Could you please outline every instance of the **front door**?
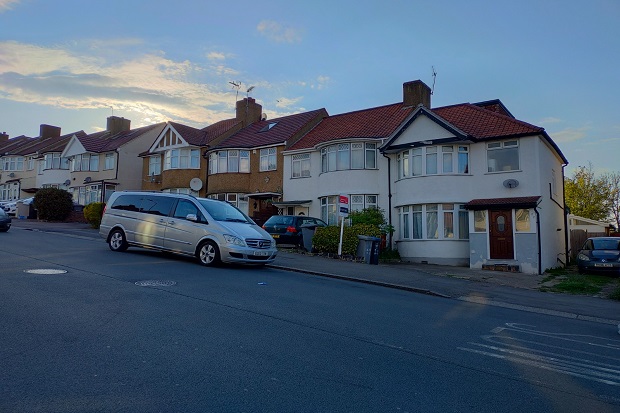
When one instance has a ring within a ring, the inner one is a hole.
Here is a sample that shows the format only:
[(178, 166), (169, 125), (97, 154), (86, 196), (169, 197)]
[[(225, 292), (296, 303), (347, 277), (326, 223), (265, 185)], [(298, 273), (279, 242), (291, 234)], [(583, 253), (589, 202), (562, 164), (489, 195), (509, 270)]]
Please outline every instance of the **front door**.
[(490, 229), (489, 233), (490, 239), (490, 259), (514, 259), (514, 253), (513, 231), (512, 220), (512, 210), (489, 210), (490, 222)]

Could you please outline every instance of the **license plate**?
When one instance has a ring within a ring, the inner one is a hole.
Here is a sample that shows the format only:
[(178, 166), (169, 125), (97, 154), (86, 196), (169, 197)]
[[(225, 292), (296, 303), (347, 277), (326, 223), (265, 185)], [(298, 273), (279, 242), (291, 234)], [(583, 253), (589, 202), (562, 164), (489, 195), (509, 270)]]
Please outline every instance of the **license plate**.
[(275, 239), (280, 237), (280, 235), (276, 234), (275, 234), (271, 236)]
[(268, 256), (269, 254), (269, 252), (267, 251), (254, 251), (254, 256)]
[(595, 267), (603, 267), (608, 268), (613, 267), (613, 264), (609, 263), (595, 263)]

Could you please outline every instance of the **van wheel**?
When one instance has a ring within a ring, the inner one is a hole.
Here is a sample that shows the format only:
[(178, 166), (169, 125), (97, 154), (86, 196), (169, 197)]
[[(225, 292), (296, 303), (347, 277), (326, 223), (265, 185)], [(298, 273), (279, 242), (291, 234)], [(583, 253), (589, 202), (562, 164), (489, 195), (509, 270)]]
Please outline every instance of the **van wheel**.
[(112, 231), (109, 238), (109, 246), (112, 251), (118, 252), (122, 252), (128, 249), (128, 244), (125, 237), (124, 231), (117, 229)]
[(216, 244), (212, 241), (205, 241), (199, 246), (197, 256), (201, 263), (206, 266), (210, 266), (218, 264), (220, 261), (220, 255), (219, 250)]

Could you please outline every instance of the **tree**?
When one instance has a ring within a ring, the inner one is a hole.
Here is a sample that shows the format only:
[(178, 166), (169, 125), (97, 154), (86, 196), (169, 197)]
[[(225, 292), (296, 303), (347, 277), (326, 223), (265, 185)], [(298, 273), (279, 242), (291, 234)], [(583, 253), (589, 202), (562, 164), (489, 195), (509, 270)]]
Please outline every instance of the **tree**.
[(616, 231), (620, 232), (620, 173), (614, 172), (607, 175), (608, 182), (610, 186), (611, 192), (611, 202), (610, 200), (611, 214), (613, 215), (615, 222)]
[(607, 176), (596, 177), (592, 169), (591, 163), (587, 167), (579, 166), (572, 177), (565, 180), (565, 195), (566, 203), (572, 214), (586, 218), (600, 221), (604, 221), (610, 216), (612, 192)]

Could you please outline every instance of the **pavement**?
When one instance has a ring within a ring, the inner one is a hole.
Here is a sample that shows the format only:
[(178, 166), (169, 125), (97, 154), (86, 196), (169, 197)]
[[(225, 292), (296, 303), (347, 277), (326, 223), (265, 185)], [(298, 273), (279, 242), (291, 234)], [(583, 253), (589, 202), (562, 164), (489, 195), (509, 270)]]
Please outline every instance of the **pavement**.
[[(305, 253), (292, 249), (281, 249), (276, 259), (269, 267), (348, 281), (364, 283), (483, 305), (494, 306), (613, 325), (620, 325), (620, 302), (597, 296), (587, 296), (545, 292), (539, 290), (545, 284), (546, 275), (535, 275), (519, 273), (471, 269), (467, 267), (459, 267), (399, 262), (381, 263), (377, 265), (314, 254)], [(69, 236), (101, 239), (97, 230), (84, 223), (63, 223), (24, 219), (14, 219), (11, 231), (16, 230), (25, 230), (61, 233)]]

